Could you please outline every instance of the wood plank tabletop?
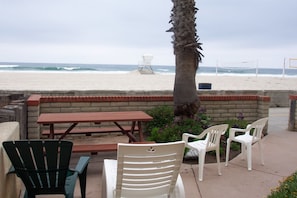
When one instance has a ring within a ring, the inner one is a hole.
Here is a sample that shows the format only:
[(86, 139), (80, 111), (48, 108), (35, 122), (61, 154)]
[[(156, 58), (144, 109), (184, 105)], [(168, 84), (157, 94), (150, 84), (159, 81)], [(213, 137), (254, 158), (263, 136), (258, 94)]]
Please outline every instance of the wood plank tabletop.
[(153, 119), (153, 118), (144, 112), (142, 111), (123, 111), (119, 112), (84, 112), (62, 113), (41, 113), (36, 123), (43, 124), (64, 123), (69, 123), (90, 122), (110, 122), (131, 121), (149, 121)]

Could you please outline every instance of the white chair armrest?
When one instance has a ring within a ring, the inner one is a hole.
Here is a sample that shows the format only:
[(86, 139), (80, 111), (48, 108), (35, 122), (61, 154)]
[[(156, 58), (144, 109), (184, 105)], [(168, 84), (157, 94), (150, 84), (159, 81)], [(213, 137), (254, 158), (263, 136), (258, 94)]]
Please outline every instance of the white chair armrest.
[(241, 133), (245, 133), (246, 131), (246, 129), (234, 128), (230, 128), (229, 131), (229, 138), (232, 139), (234, 138), (237, 132)]
[(197, 139), (202, 139), (207, 134), (206, 131), (203, 131), (201, 134), (197, 135), (192, 134), (188, 133), (183, 133), (182, 140), (186, 143), (188, 143), (188, 139), (189, 137)]
[(182, 139), (186, 144), (188, 141), (189, 137), (196, 138), (197, 138), (197, 135), (195, 135), (188, 133), (183, 133), (182, 138)]

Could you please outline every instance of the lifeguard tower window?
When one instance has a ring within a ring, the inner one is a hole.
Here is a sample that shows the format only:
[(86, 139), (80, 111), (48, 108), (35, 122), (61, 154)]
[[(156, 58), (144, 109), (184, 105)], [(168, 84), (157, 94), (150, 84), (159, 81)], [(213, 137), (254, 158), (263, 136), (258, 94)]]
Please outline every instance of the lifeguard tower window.
[(153, 57), (151, 54), (144, 54), (142, 57), (142, 61), (140, 63), (138, 67), (138, 71), (142, 74), (154, 74), (154, 72), (151, 66), (151, 64)]

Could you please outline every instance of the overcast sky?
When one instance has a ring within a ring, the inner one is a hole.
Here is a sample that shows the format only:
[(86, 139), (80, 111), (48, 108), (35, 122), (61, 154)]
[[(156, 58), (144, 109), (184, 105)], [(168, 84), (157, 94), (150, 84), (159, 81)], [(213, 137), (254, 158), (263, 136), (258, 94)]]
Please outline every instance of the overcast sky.
[[(42, 62), (65, 63), (128, 64), (137, 64), (143, 54), (149, 53), (154, 56), (153, 65), (174, 65), (174, 57), (171, 41), (172, 34), (165, 31), (172, 26), (168, 23), (172, 6), (171, 0), (49, 0), (28, 0), (24, 1), (14, 0), (0, 0), (0, 62)], [(283, 67), (284, 58), (297, 58), (297, 0), (201, 0), (195, 2), (199, 10), (197, 14), (197, 32), (203, 45), (203, 53), (205, 57), (200, 65), (207, 66), (214, 66), (225, 62), (258, 61), (260, 67)]]

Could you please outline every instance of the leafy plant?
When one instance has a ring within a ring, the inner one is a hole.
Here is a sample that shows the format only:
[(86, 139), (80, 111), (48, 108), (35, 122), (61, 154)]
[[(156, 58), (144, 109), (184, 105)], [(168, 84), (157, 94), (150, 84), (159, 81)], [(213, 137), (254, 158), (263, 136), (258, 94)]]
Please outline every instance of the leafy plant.
[(185, 131), (194, 134), (200, 134), (203, 130), (209, 126), (210, 118), (205, 114), (206, 110), (202, 109), (195, 115), (194, 119), (186, 119), (178, 123), (174, 123), (174, 113), (172, 107), (164, 106), (154, 108), (146, 112), (154, 118), (152, 122), (150, 122), (145, 126), (147, 134), (147, 139), (150, 141), (154, 141), (159, 143), (164, 142), (168, 142), (177, 141), (182, 139), (182, 135)]
[(228, 129), (225, 134), (225, 137), (229, 138), (229, 132), (230, 128), (238, 128), (242, 129), (246, 128), (246, 127), (248, 124), (249, 123), (245, 120), (244, 119), (243, 113), (239, 113), (237, 117), (237, 118), (225, 120), (224, 123), (229, 125)]
[[(147, 141), (154, 141), (158, 143), (162, 143), (169, 142), (178, 141), (182, 139), (182, 134), (185, 132), (191, 133), (197, 135), (199, 135), (202, 131), (210, 126), (211, 118), (207, 116), (205, 108), (200, 108), (198, 112), (193, 119), (186, 119), (178, 123), (174, 122), (174, 112), (173, 107), (167, 106), (160, 106), (154, 108), (147, 111), (147, 113), (153, 117), (153, 120), (145, 125), (146, 137)], [(247, 122), (244, 119), (243, 115), (240, 113), (237, 119), (225, 120), (227, 121), (223, 122), (229, 124), (229, 127), (237, 127), (244, 128), (247, 126)], [(225, 153), (226, 141), (227, 136), (222, 136), (222, 142), (220, 150), (221, 154)], [(232, 142), (231, 146), (231, 150), (236, 151), (240, 150), (240, 144)], [(185, 153), (189, 150), (185, 149)], [(226, 133), (228, 134), (228, 130)]]
[[(243, 113), (239, 113), (237, 117), (238, 118), (232, 119), (230, 119), (223, 122), (229, 125), (229, 126), (224, 136), (226, 140), (229, 136), (229, 132), (230, 128), (238, 128), (242, 129), (247, 128), (245, 127), (249, 124), (248, 123), (245, 119), (244, 121), (244, 117)], [(240, 144), (236, 142), (231, 142), (230, 148), (235, 151), (240, 150)]]
[(148, 114), (153, 117), (153, 120), (145, 124), (145, 130), (148, 134), (153, 131), (154, 128), (162, 128), (167, 125), (173, 122), (174, 120), (174, 112), (173, 107), (169, 106), (159, 106), (157, 107), (156, 107), (146, 111), (147, 113)]
[(297, 197), (297, 172), (295, 172), (295, 173), (288, 177), (281, 183), (280, 184), (277, 188), (273, 189), (271, 193), (268, 197), (269, 198), (282, 198)]
[(160, 143), (172, 142), (177, 141), (181, 139), (181, 135), (179, 127), (176, 125), (172, 125), (161, 129), (156, 127), (157, 128), (153, 128), (153, 129), (150, 136), (148, 138), (149, 141), (154, 141)]

